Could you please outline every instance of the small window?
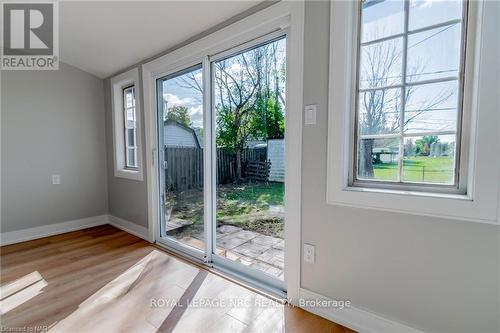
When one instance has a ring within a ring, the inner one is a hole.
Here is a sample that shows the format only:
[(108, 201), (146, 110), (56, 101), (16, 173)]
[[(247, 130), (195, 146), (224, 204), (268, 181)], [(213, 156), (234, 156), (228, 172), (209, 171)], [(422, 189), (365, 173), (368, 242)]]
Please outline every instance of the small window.
[(353, 169), (351, 180), (352, 185), (387, 187), (401, 186), (418, 187), (466, 191), (460, 177), (460, 155), (463, 83), (464, 75), (464, 49), (467, 3), (462, 1), (378, 0), (365, 0), (360, 3), (360, 25), (358, 52), (355, 126), (354, 130)]
[(136, 180), (142, 180), (142, 166), (140, 134), (140, 123), (139, 86), (138, 87), (139, 78), (138, 69), (133, 69), (111, 79), (111, 85), (113, 108), (113, 126), (115, 177), (126, 178)]
[(135, 86), (131, 86), (123, 89), (124, 121), (125, 149), (126, 159), (126, 168), (135, 169), (137, 168), (137, 152), (136, 139), (137, 135), (136, 124), (136, 111)]

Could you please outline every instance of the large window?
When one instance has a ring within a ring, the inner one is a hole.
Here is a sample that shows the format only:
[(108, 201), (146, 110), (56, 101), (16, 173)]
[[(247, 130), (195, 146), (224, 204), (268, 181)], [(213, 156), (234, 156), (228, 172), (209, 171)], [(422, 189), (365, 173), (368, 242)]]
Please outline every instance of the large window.
[(357, 73), (354, 158), (352, 183), (357, 184), (382, 186), (409, 185), (464, 190), (459, 179), (463, 83), (464, 73), (464, 49), (467, 3), (460, 1), (399, 0), (366, 0), (361, 3), (359, 23), (359, 40)]

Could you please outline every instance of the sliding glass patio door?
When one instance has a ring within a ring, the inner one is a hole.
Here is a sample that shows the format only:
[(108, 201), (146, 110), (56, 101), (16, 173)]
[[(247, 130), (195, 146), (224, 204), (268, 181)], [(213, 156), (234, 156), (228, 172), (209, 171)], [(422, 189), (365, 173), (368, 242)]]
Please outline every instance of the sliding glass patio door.
[(284, 245), (285, 209), (284, 204), (286, 79), (286, 39), (283, 35), (253, 45), (228, 51), (218, 57), (214, 57), (211, 62), (212, 84), (212, 111), (215, 116), (215, 149), (216, 187), (215, 192), (216, 208), (214, 262), (229, 270), (234, 271), (278, 288), (284, 288)]
[(199, 64), (162, 77), (157, 80), (158, 109), (158, 131), (160, 163), (160, 196), (161, 200), (160, 225), (160, 234), (167, 244), (177, 250), (187, 252), (196, 258), (202, 258), (206, 252), (204, 216), (204, 141), (203, 92), (202, 86), (203, 76), (202, 64)]
[(207, 55), (197, 64), (173, 71), (156, 79), (157, 96), (160, 198), (160, 241), (171, 248), (233, 274), (284, 292), (285, 210), (284, 203), (285, 175), (286, 63), (286, 34), (272, 34), (215, 55)]

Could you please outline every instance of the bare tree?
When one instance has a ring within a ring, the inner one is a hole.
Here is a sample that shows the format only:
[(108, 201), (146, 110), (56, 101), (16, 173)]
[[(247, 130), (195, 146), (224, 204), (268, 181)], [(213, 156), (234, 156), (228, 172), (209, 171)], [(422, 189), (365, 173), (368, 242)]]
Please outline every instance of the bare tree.
[[(260, 70), (249, 65), (248, 55), (242, 54), (235, 59), (219, 61), (215, 65), (215, 80), (219, 97), (219, 104), (217, 121), (218, 123), (218, 138), (221, 143), (232, 148), (235, 152), (236, 176), (237, 180), (241, 180), (242, 174), (241, 155), (250, 134), (249, 122), (250, 114), (253, 111), (258, 98), (257, 95), (260, 91), (259, 87), (262, 79)], [(252, 57), (256, 57), (254, 64), (259, 64), (259, 54), (253, 52)]]
[(195, 75), (198, 74), (194, 71), (191, 71), (182, 76), (178, 77), (180, 87), (188, 89), (193, 89), (199, 92), (201, 97), (203, 94), (203, 84), (201, 75)]
[[(285, 65), (283, 48), (279, 40), (213, 63), (213, 78), (215, 105), (217, 117), (217, 146), (231, 149), (235, 154), (235, 174), (238, 181), (242, 178), (241, 154), (250, 139), (260, 137), (267, 138), (267, 132), (272, 131), (274, 138), (284, 126), (274, 124), (270, 125), (266, 121), (273, 122), (284, 120), (283, 110), (285, 103)], [(203, 96), (203, 86), (202, 77), (198, 71), (192, 71), (178, 78), (180, 87), (197, 91)], [(273, 99), (272, 103), (268, 104), (269, 99)]]
[(232, 149), (235, 153), (235, 172), (237, 180), (241, 179), (242, 175), (241, 154), (249, 139), (261, 133), (267, 115), (267, 103), (262, 110), (262, 104), (270, 98), (284, 101), (284, 76), (284, 72), (280, 71), (281, 61), (277, 41), (214, 63), (214, 76), (217, 117), (217, 144)]
[[(360, 69), (360, 91), (358, 123), (360, 134), (378, 134), (395, 133), (405, 127), (416, 118), (420, 116), (425, 112), (431, 111), (437, 106), (449, 99), (454, 93), (446, 89), (441, 90), (436, 96), (431, 99), (422, 101), (411, 113), (406, 113), (403, 121), (400, 110), (404, 101), (408, 106), (420, 86), (410, 85), (405, 86), (403, 95), (403, 89), (390, 87), (401, 83), (402, 54), (396, 40), (392, 40), (371, 45), (364, 48), (362, 55), (362, 65)], [(359, 144), (358, 173), (362, 178), (373, 178), (374, 174), (373, 165), (373, 151), (375, 139), (361, 139)], [(425, 66), (418, 65), (407, 69), (407, 77), (413, 77), (424, 74)]]

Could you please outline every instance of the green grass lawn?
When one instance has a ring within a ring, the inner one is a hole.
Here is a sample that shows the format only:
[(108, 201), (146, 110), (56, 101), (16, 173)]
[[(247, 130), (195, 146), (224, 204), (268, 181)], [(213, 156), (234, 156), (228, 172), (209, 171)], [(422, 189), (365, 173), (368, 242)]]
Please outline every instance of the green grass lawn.
[(218, 225), (223, 224), (235, 225), (244, 229), (254, 231), (266, 235), (277, 237), (282, 237), (284, 229), (283, 226), (283, 213), (278, 211), (273, 211), (271, 206), (282, 207), (284, 203), (284, 183), (261, 183), (257, 184), (225, 185), (218, 187), (217, 212), (217, 221)]
[[(403, 180), (411, 182), (423, 182), (448, 184), (453, 182), (454, 172), (454, 159), (451, 157), (434, 157), (418, 156), (404, 159), (403, 166)], [(397, 180), (397, 163), (380, 163), (374, 165), (374, 169), (375, 179), (380, 180)]]
[(227, 200), (235, 200), (241, 203), (247, 203), (256, 204), (260, 206), (279, 205), (283, 205), (284, 193), (284, 183), (260, 183), (258, 184), (244, 184), (231, 187), (229, 191), (226, 191), (223, 187), (218, 193), (220, 198), (223, 198)]

